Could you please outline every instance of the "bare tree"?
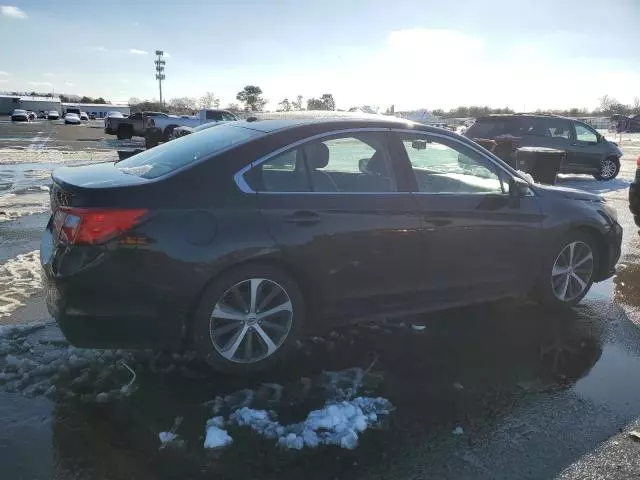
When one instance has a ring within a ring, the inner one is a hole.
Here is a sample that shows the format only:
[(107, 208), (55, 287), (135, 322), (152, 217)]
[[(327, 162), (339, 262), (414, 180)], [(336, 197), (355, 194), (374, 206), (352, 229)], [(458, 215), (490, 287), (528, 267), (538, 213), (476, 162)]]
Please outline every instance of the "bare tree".
[(285, 98), (285, 99), (280, 102), (279, 101), (280, 110), (283, 111), (290, 111), (292, 110), (292, 106), (290, 100), (289, 102), (288, 98)]
[(633, 114), (640, 114), (640, 97), (636, 96), (633, 100), (632, 111)]
[(224, 108), (227, 110), (233, 112), (239, 112), (242, 110), (239, 104), (235, 103), (230, 103)]
[(303, 109), (303, 102), (302, 104), (303, 96), (301, 95), (297, 95), (296, 100), (297, 101), (292, 101), (291, 104), (294, 110), (298, 110), (299, 111)]
[(172, 99), (168, 102), (170, 109), (174, 112), (180, 114), (189, 114), (197, 109), (197, 100), (192, 97), (178, 97)]
[(213, 92), (207, 92), (201, 96), (199, 100), (199, 107), (202, 109), (215, 108), (219, 108), (220, 104), (220, 100), (215, 96)]

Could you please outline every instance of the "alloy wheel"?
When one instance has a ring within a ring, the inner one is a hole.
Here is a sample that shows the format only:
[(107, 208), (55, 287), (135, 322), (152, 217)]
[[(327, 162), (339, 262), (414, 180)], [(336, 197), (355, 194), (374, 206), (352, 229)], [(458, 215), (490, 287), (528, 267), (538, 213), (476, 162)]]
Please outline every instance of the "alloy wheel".
[(564, 247), (556, 259), (552, 269), (551, 278), (552, 289), (555, 296), (561, 301), (566, 302), (573, 300), (582, 294), (589, 287), (594, 268), (594, 262), (593, 253), (589, 245), (580, 241), (574, 241)]
[(610, 159), (606, 159), (602, 161), (600, 174), (601, 178), (607, 179), (611, 178), (615, 175), (617, 167), (616, 163)]
[(210, 337), (216, 351), (227, 360), (237, 363), (252, 363), (260, 361), (274, 354), (284, 342), (291, 329), (293, 317), (293, 308), (291, 300), (285, 289), (274, 281), (262, 278), (251, 278), (235, 284), (222, 295), (214, 307), (209, 321)]

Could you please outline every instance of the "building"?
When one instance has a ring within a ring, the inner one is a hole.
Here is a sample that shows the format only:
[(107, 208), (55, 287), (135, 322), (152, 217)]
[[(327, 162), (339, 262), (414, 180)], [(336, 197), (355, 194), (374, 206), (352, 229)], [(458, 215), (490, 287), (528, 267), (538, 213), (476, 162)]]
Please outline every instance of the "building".
[(57, 97), (22, 96), (7, 95), (0, 95), (0, 114), (10, 115), (15, 109), (31, 110), (35, 112), (57, 110), (60, 114), (62, 110), (60, 99)]
[(65, 113), (67, 108), (79, 108), (81, 112), (85, 112), (90, 115), (95, 115), (96, 118), (105, 118), (108, 112), (116, 111), (126, 115), (130, 115), (130, 109), (128, 105), (122, 104), (98, 104), (76, 103), (62, 103), (61, 106), (63, 115)]

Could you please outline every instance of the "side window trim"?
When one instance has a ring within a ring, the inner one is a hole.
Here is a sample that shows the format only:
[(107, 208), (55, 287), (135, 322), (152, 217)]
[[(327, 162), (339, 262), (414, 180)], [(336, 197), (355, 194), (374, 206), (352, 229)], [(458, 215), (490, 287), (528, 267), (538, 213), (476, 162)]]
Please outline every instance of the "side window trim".
[[(391, 129), (388, 128), (372, 127), (362, 128), (335, 130), (319, 134), (296, 141), (266, 155), (250, 163), (235, 173), (234, 180), (239, 189), (244, 193), (252, 194), (273, 195), (379, 195), (406, 195), (410, 192), (404, 191), (400, 191), (400, 184), (396, 178), (396, 183), (399, 190), (391, 192), (324, 192), (320, 191), (300, 192), (274, 192), (262, 191), (258, 192), (252, 189), (245, 180), (244, 175), (252, 169), (276, 156), (310, 142), (328, 137), (332, 137), (352, 133), (360, 133), (369, 132), (388, 133)], [(385, 138), (388, 153), (391, 154), (389, 150), (389, 140)], [(393, 161), (391, 166), (393, 167)]]

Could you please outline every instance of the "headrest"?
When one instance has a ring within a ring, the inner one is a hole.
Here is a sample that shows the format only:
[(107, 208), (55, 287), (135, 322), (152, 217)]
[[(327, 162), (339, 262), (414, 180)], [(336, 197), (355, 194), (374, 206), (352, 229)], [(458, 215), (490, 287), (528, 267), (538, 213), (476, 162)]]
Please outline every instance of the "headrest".
[(306, 146), (305, 149), (307, 163), (310, 169), (314, 169), (323, 168), (327, 166), (329, 161), (329, 148), (324, 143), (318, 142)]

